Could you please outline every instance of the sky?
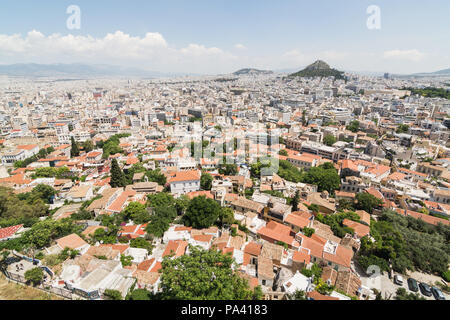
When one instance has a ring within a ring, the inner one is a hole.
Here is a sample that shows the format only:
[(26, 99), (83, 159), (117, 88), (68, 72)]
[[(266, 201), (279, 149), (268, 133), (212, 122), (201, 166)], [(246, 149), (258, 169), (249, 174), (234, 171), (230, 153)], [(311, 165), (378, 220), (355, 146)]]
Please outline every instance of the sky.
[[(76, 63), (120, 65), (162, 72), (209, 74), (230, 73), (245, 67), (275, 70), (302, 68), (318, 59), (328, 62), (331, 66), (341, 70), (402, 73), (430, 72), (450, 68), (450, 1), (446, 0), (314, 0), (131, 0), (59, 1), (0, 0), (0, 64), (27, 63)], [(68, 29), (67, 20), (73, 15), (66, 10), (71, 4), (80, 7), (80, 29)], [(366, 10), (373, 4), (379, 8), (379, 20)], [(367, 20), (380, 22), (378, 29), (368, 29)]]

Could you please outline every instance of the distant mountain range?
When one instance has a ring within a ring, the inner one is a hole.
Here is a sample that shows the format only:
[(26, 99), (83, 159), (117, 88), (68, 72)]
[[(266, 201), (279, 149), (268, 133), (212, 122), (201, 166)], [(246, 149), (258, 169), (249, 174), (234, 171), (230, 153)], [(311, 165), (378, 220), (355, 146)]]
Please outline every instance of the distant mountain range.
[[(108, 65), (93, 65), (77, 63), (73, 64), (44, 64), (26, 63), (22, 64), (0, 65), (0, 75), (4, 75), (13, 77), (48, 78), (81, 79), (89, 78), (110, 77), (145, 78), (164, 78), (184, 76), (202, 76), (199, 74), (177, 73), (168, 73), (151, 71), (139, 68)], [(288, 69), (271, 71), (252, 68), (245, 68), (237, 71), (231, 74), (235, 76), (248, 75), (263, 75), (277, 73), (288, 73), (290, 77), (314, 77), (318, 76), (323, 77), (334, 76), (338, 79), (343, 79), (343, 72), (331, 68), (325, 61), (318, 60), (300, 71), (295, 72), (296, 69)], [(407, 75), (403, 74), (392, 74), (391, 76), (400, 78), (419, 77), (427, 77), (450, 76), (450, 69), (445, 69), (434, 72), (426, 73), (419, 73)], [(375, 76), (382, 76), (383, 72), (359, 72), (346, 70), (351, 73)]]
[(38, 64), (31, 63), (27, 64), (0, 65), (0, 75), (5, 75), (15, 77), (50, 77), (81, 78), (104, 77), (128, 77), (151, 78), (178, 76), (182, 74), (173, 74), (149, 71), (138, 68), (122, 67), (118, 66), (104, 65), (71, 64)]
[(411, 76), (421, 77), (438, 76), (450, 76), (450, 69), (443, 69), (445, 70), (440, 70), (435, 72), (427, 73), (418, 73), (410, 75)]
[(265, 70), (260, 70), (252, 68), (243, 68), (245, 69), (241, 69), (233, 73), (233, 75), (239, 76), (240, 75), (259, 75), (267, 74), (271, 74), (275, 73), (273, 71)]
[(343, 77), (344, 72), (331, 68), (327, 63), (321, 60), (317, 60), (312, 64), (308, 66), (304, 69), (295, 73), (290, 74), (289, 77), (327, 77), (334, 76), (336, 80), (337, 79), (344, 79), (344, 75)]

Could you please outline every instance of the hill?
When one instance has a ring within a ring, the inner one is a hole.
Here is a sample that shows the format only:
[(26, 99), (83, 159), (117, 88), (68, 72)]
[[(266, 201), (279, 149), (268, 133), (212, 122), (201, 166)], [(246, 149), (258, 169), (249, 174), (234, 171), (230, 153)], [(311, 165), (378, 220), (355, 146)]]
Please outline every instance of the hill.
[(260, 70), (252, 68), (243, 68), (245, 69), (241, 69), (233, 73), (233, 75), (238, 75), (236, 76), (243, 75), (260, 75), (269, 74), (273, 74), (273, 71), (264, 70)]
[(0, 75), (5, 75), (15, 77), (61, 77), (74, 78), (111, 77), (139, 77), (143, 78), (164, 77), (170, 75), (157, 72), (149, 71), (137, 68), (133, 68), (107, 65), (68, 64), (42, 64), (29, 63), (23, 64), (0, 65)]
[(332, 76), (336, 79), (344, 79), (344, 75), (343, 77), (344, 72), (331, 68), (328, 64), (321, 60), (318, 60), (312, 64), (308, 66), (304, 69), (298, 72), (289, 75), (289, 77), (328, 77)]

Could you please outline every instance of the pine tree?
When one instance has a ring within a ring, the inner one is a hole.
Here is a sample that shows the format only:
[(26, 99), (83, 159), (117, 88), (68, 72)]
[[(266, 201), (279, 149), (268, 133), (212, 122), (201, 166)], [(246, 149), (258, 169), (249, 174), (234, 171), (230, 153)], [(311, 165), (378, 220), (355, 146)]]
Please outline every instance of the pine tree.
[(299, 191), (297, 190), (294, 197), (292, 203), (294, 213), (296, 211), (298, 211), (299, 197)]
[(74, 137), (71, 137), (71, 157), (75, 157), (79, 156), (80, 152), (77, 144), (75, 141)]
[(125, 187), (126, 185), (125, 176), (121, 169), (120, 168), (116, 159), (112, 159), (111, 172), (111, 178), (110, 183), (111, 187), (115, 188), (118, 187)]

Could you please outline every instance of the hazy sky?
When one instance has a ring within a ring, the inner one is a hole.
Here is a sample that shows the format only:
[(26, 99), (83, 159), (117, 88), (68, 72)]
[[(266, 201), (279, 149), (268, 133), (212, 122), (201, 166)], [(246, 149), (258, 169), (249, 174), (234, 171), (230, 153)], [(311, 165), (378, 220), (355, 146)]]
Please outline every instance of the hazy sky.
[[(243, 67), (253, 67), (265, 69), (301, 68), (319, 58), (340, 69), (356, 71), (373, 71), (397, 73), (427, 72), (450, 68), (450, 0), (344, 0), (307, 0), (141, 0), (116, 1), (112, 0), (76, 1), (20, 0), (12, 1), (2, 0), (0, 10), (0, 64), (21, 63), (100, 63), (139, 67), (149, 70), (168, 72), (186, 72), (211, 74), (232, 72)], [(69, 5), (77, 5), (81, 10), (81, 28), (77, 30), (68, 30), (66, 22), (70, 15), (65, 12)], [(366, 11), (371, 4), (380, 7), (381, 30), (369, 30), (366, 23), (370, 15)]]

